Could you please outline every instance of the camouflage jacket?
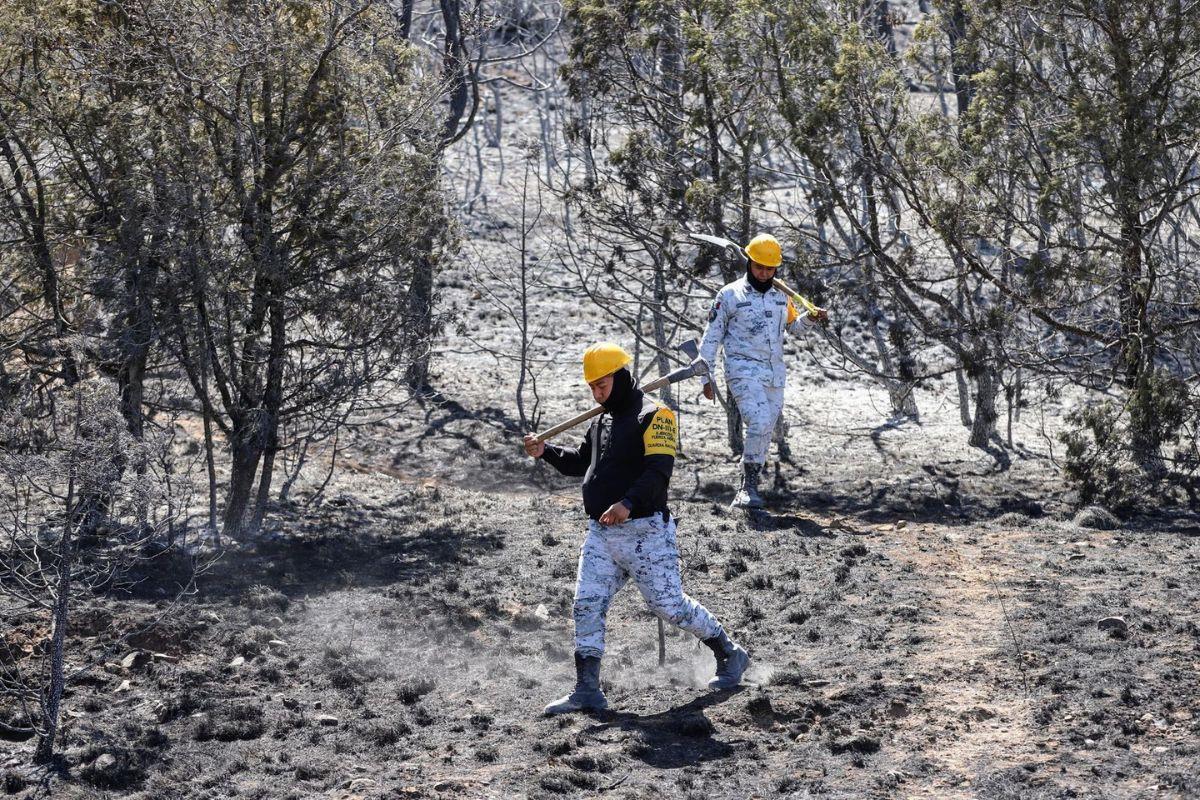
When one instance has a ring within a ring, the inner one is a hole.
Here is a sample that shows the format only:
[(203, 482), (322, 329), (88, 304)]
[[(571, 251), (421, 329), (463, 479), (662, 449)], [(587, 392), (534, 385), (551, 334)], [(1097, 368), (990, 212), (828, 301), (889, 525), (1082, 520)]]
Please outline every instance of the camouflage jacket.
[(710, 365), (714, 365), (718, 349), (723, 347), (726, 378), (756, 378), (776, 387), (784, 387), (786, 374), (783, 358), (783, 342), (785, 330), (797, 335), (809, 320), (807, 316), (798, 312), (788, 296), (773, 286), (765, 293), (756, 291), (744, 276), (723, 287), (714, 299), (699, 353)]

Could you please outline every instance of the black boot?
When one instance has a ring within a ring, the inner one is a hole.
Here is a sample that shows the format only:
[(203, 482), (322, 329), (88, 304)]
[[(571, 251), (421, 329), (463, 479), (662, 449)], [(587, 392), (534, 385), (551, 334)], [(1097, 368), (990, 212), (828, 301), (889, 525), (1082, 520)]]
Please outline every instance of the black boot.
[(546, 706), (543, 714), (554, 715), (584, 710), (591, 711), (604, 710), (607, 706), (607, 701), (600, 688), (599, 677), (601, 658), (597, 656), (583, 656), (577, 651), (574, 656), (576, 671), (576, 685), (574, 691)]
[(758, 484), (763, 465), (759, 464), (743, 463), (743, 477), (741, 486), (732, 504), (733, 507), (750, 508), (754, 509), (763, 508), (765, 504), (758, 490)]
[(722, 628), (716, 636), (701, 641), (712, 650), (716, 658), (716, 675), (708, 684), (709, 688), (715, 690), (731, 689), (737, 686), (750, 663), (750, 659), (746, 651), (733, 642)]

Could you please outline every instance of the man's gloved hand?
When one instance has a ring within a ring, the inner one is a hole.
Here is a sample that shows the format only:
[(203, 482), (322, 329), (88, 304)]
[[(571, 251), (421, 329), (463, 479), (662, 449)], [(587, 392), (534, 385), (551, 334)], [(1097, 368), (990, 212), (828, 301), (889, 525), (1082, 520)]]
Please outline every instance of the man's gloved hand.
[(714, 387), (711, 381), (703, 383), (702, 392), (705, 398), (711, 401), (715, 401), (715, 392)]

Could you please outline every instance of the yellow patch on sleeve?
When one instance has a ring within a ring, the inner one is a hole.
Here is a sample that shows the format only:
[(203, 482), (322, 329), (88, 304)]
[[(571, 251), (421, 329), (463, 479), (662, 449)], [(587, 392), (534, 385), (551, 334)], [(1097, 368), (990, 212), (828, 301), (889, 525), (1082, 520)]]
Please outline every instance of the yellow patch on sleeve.
[(673, 457), (676, 455), (678, 438), (676, 417), (669, 408), (661, 408), (656, 411), (643, 435), (645, 455), (668, 455)]
[(786, 325), (791, 325), (799, 317), (799, 313), (795, 307), (790, 296), (787, 300), (787, 309)]

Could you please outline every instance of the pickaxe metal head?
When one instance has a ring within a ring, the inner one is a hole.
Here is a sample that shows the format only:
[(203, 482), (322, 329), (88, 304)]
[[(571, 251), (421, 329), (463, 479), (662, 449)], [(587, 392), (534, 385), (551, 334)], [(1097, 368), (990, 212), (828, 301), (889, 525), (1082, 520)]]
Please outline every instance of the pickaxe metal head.
[(733, 254), (740, 264), (744, 265), (748, 261), (747, 257), (740, 246), (733, 241), (712, 235), (696, 233), (688, 233), (690, 238), (727, 249)]
[(697, 339), (692, 339), (681, 344), (676, 348), (682, 352), (689, 358), (690, 362), (689, 366), (692, 371), (692, 376), (697, 377), (707, 377), (710, 373), (710, 367), (708, 363), (700, 357), (699, 350), (699, 345)]
[(673, 384), (691, 377), (704, 376), (709, 375), (709, 365), (699, 354), (698, 342), (694, 339), (683, 343), (676, 348), (689, 357), (690, 363), (686, 366), (675, 370), (666, 377), (668, 383)]

